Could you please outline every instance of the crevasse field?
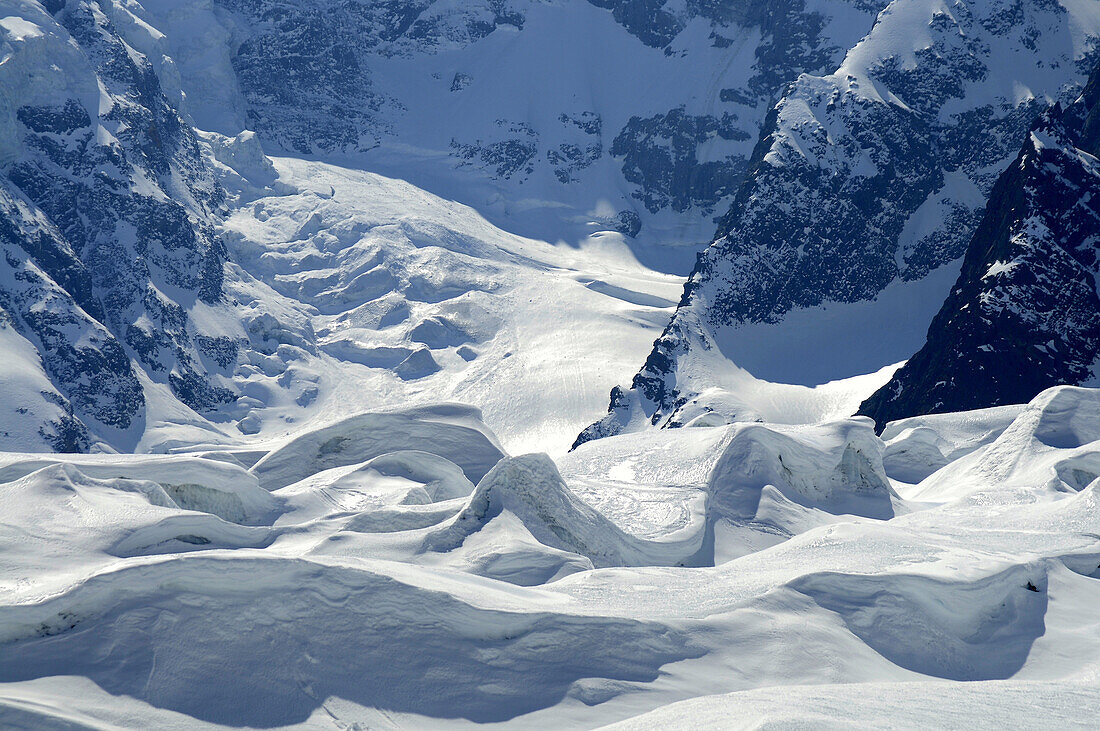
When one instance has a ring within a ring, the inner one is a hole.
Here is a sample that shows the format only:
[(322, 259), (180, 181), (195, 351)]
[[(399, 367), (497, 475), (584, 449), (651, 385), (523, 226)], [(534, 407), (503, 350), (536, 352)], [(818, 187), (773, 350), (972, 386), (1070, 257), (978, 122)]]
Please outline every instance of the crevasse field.
[[(1100, 4), (1093, 0), (824, 0), (757, 2), (562, 0), (0, 0), (0, 729), (541, 729), (1100, 728), (1100, 389), (1060, 384), (1020, 403), (876, 423), (855, 413), (916, 352), (957, 277), (993, 184), (1018, 153), (1033, 119), (1050, 105), (1075, 103), (1100, 49)], [(690, 298), (684, 284), (738, 192), (752, 190), (759, 231), (787, 247), (722, 251)], [(1083, 173), (1065, 186), (1081, 240), (1097, 249), (1083, 186), (1100, 180), (1100, 160), (1065, 140), (1053, 145)], [(729, 292), (782, 292), (763, 309), (715, 304)], [(837, 216), (821, 236), (797, 217), (815, 201)], [(632, 377), (668, 384), (663, 404)], [(602, 419), (612, 426), (576, 447), (579, 434)], [(682, 331), (655, 349), (676, 311)], [(986, 279), (1030, 265), (997, 261)], [(1036, 251), (1056, 236), (1031, 230)], [(808, 283), (795, 296), (772, 281)], [(318, 51), (335, 36), (337, 63)]]
[[(1027, 405), (896, 421), (878, 438), (869, 419), (844, 417), (877, 382), (838, 382), (814, 389), (758, 382), (751, 396), (778, 418), (771, 422), (650, 431), (597, 440), (568, 453), (569, 441), (614, 381), (627, 375), (680, 284), (626, 259), (614, 239), (577, 249), (509, 236), (469, 211), (390, 179), (276, 159), (284, 191), (241, 206), (224, 223), (244, 274), (234, 284), (239, 302), (292, 290), (316, 292), (317, 311), (304, 323), (323, 343), (314, 356), (284, 346), (251, 368), (248, 392), (260, 399), (280, 376), (336, 384), (328, 401), (286, 404), (285, 414), (309, 424), (280, 436), (208, 437), (210, 427), (164, 420), (143, 437), (158, 440), (158, 455), (6, 453), (0, 456), (0, 643), (0, 718), (6, 727), (430, 727), (505, 724), (511, 727), (672, 727), (1016, 725), (1031, 717), (1056, 726), (1089, 725), (1100, 705), (1100, 391), (1060, 386)], [(427, 333), (453, 342), (431, 351), (432, 380), (403, 377), (416, 363), (408, 341), (362, 322), (387, 313), (352, 308), (362, 266), (378, 251), (390, 262), (432, 258), (435, 281), (402, 281), (392, 306), (468, 318), (469, 328)], [(462, 286), (461, 305), (406, 293)], [(614, 357), (592, 357), (594, 341), (622, 347)]]

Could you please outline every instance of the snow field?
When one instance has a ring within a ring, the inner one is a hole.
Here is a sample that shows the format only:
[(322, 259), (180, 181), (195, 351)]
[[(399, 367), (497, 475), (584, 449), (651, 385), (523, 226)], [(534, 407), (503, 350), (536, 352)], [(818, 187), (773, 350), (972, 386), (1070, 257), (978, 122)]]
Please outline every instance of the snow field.
[[(889, 477), (882, 460), (889, 450), (863, 418), (806, 426), (735, 425), (643, 433), (598, 440), (554, 461), (545, 455), (487, 456), (496, 441), (471, 409), (446, 405), (372, 414), (302, 435), (244, 469), (218, 455), (104, 456), (4, 455), (0, 487), (10, 518), (1, 529), (3, 605), (0, 609), (0, 719), (10, 725), (317, 725), (357, 721), (386, 727), (505, 722), (518, 727), (589, 727), (630, 718), (636, 727), (718, 722), (736, 707), (735, 725), (883, 723), (892, 706), (901, 725), (929, 720), (933, 707), (984, 728), (1022, 708), (1029, 690), (1057, 726), (1073, 726), (1097, 702), (1100, 638), (1093, 606), (1100, 597), (1098, 398), (1090, 389), (1060, 388), (1043, 393), (1012, 418), (1005, 408), (891, 426), (886, 436), (922, 429), (965, 452), (915, 486)], [(322, 447), (343, 434), (356, 447), (327, 462)], [(985, 703), (1003, 706), (987, 717)]]

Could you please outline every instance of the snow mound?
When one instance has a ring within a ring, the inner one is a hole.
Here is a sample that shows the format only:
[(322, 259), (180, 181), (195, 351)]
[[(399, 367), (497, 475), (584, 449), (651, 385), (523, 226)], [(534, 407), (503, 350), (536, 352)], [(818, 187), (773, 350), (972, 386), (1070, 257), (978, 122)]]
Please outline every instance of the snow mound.
[(651, 565), (714, 565), (762, 550), (819, 526), (852, 519), (887, 519), (893, 516), (896, 497), (882, 467), (883, 444), (875, 435), (870, 420), (856, 418), (812, 426), (742, 424), (621, 435), (586, 443), (560, 461), (571, 486), (618, 525), (630, 526)]
[(1049, 389), (1036, 396), (1013, 425), (1014, 430), (1030, 429), (1034, 438), (1046, 446), (1061, 449), (1072, 449), (1100, 440), (1100, 390), (1086, 388), (1063, 386)]
[[(886, 577), (822, 574), (811, 575), (792, 583), (793, 588), (811, 597), (820, 606), (839, 615), (849, 630), (894, 664), (925, 675), (963, 681), (1011, 678), (1023, 665), (1035, 640), (1045, 632), (1043, 617), (1047, 608), (1046, 582), (1036, 577), (1037, 569), (1015, 565), (1008, 570), (968, 583), (916, 575), (894, 574)], [(918, 632), (921, 640), (915, 643), (913, 633)]]
[(588, 558), (595, 567), (620, 566), (636, 561), (637, 552), (628, 536), (606, 518), (574, 495), (565, 483), (552, 460), (546, 454), (531, 454), (502, 460), (479, 483), (466, 507), (446, 526), (429, 535), (424, 544), (424, 551), (447, 552), (460, 548), (466, 540), (504, 514), (511, 514), (538, 543)]
[(874, 434), (870, 420), (855, 418), (823, 425), (781, 431), (761, 425), (740, 425), (722, 457), (715, 467), (710, 480), (711, 501), (707, 510), (715, 517), (751, 518), (758, 510), (762, 488), (772, 486), (790, 502), (836, 514), (848, 514), (886, 520), (894, 515), (891, 501), (893, 491), (882, 467), (883, 445)]
[(453, 462), (428, 452), (410, 450), (387, 453), (360, 464), (326, 470), (278, 491), (279, 495), (287, 500), (287, 511), (282, 518), (283, 523), (301, 524), (310, 520), (351, 516), (344, 529), (362, 533), (390, 533), (420, 529), (436, 525), (455, 515), (475, 487)]
[(401, 451), (382, 455), (369, 461), (362, 469), (369, 470), (385, 477), (407, 480), (419, 484), (419, 488), (409, 492), (402, 501), (407, 504), (425, 504), (466, 497), (473, 492), (474, 487), (459, 467), (452, 462), (429, 452), (417, 451)]
[(111, 477), (95, 479), (73, 464), (55, 463), (0, 485), (0, 501), (5, 507), (5, 518), (0, 528), (0, 552), (4, 557), (0, 578), (0, 592), (17, 601), (64, 589), (75, 578), (110, 567), (119, 557), (188, 552), (200, 549), (258, 547), (271, 543), (268, 528), (242, 526), (219, 517), (219, 513), (231, 520), (243, 512), (243, 502), (228, 490), (201, 494), (206, 512), (197, 512), (177, 493), (152, 480)]
[(992, 681), (961, 684), (912, 682), (834, 684), (764, 688), (681, 701), (603, 728), (616, 731), (645, 730), (657, 728), (760, 729), (801, 728), (840, 730), (854, 728), (933, 728), (944, 723), (944, 718), (965, 718), (984, 728), (1009, 728), (1019, 725), (1023, 718), (1043, 718), (1050, 727), (1069, 728), (1081, 726), (1081, 719), (1100, 716), (1100, 689), (1088, 683), (1052, 681)]
[(998, 437), (987, 445), (951, 463), (904, 493), (904, 497), (915, 500), (944, 501), (961, 499), (982, 490), (995, 489), (1007, 496), (1019, 492), (1030, 493), (1082, 491), (1100, 475), (1100, 390), (1059, 385), (1036, 396)]
[(0, 483), (13, 481), (49, 466), (61, 465), (93, 480), (119, 479), (153, 483), (170, 498), (170, 504), (182, 509), (211, 513), (231, 522), (252, 524), (265, 522), (281, 509), (282, 501), (262, 488), (256, 478), (239, 466), (231, 463), (186, 456), (136, 455), (85, 455), (0, 453)]
[(884, 468), (890, 477), (909, 483), (917, 483), (949, 463), (993, 441), (1007, 428), (1023, 409), (1020, 404), (965, 412), (919, 416), (891, 422), (884, 428), (881, 437), (887, 443), (883, 459)]
[[(234, 726), (267, 727), (306, 722), (312, 713), (333, 702), (380, 709), (385, 714), (415, 713), (440, 719), (498, 722), (557, 703), (583, 678), (625, 684), (654, 681), (664, 664), (701, 654), (687, 633), (659, 623), (605, 616), (579, 616), (526, 609), (486, 609), (442, 591), (416, 586), (371, 570), (326, 565), (304, 560), (192, 556), (127, 567), (83, 582), (66, 593), (31, 606), (4, 607), (0, 631), (6, 654), (0, 669), (0, 683), (30, 681), (55, 675), (61, 666), (69, 676), (86, 676), (113, 696), (125, 696), (205, 722)], [(219, 658), (215, 676), (225, 682), (211, 682), (211, 657)], [(111, 662), (101, 661), (103, 648), (110, 648)]]
[(268, 490), (275, 490), (327, 469), (361, 463), (390, 452), (412, 450), (427, 452), (447, 459), (460, 467), (468, 479), (476, 483), (505, 455), (491, 432), (482, 424), (479, 410), (456, 404), (441, 404), (396, 411), (361, 414), (299, 436), (267, 455), (254, 465), (251, 471)]

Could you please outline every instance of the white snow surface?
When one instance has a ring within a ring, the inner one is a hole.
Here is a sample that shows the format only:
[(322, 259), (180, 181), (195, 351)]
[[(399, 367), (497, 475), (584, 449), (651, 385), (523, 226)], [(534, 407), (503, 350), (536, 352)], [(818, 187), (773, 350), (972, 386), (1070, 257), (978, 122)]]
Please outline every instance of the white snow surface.
[[(621, 722), (623, 728), (945, 727), (999, 728), (1039, 716), (1049, 728), (1088, 728), (1100, 706), (1100, 390), (1059, 387), (1024, 405), (891, 424), (884, 443), (862, 417), (802, 426), (739, 424), (630, 434), (591, 442), (556, 461), (545, 455), (506, 456), (473, 408), (445, 405), (371, 413), (300, 435), (256, 462), (258, 450), (213, 450), (197, 455), (4, 455), (0, 463), (0, 725), (17, 728), (430, 728), (504, 723), (513, 728), (591, 728)], [(916, 430), (929, 430), (946, 464), (915, 485), (888, 476), (882, 456)]]
[(399, 404), (453, 401), (476, 405), (510, 451), (565, 452), (580, 428), (601, 412), (612, 385), (627, 380), (669, 317), (682, 288), (682, 278), (653, 271), (638, 263), (618, 232), (597, 232), (577, 246), (527, 239), (496, 228), (470, 207), (437, 197), (400, 180), (317, 162), (275, 157), (278, 180), (254, 199), (243, 202), (226, 220), (223, 233), (235, 264), (230, 286), (239, 305), (234, 317), (270, 352), (237, 369), (243, 395), (225, 414), (233, 440), (281, 439), (318, 419), (329, 421)]
[[(452, 165), (446, 116), (461, 139), (502, 117), (534, 120), (551, 146), (558, 113), (597, 110), (616, 131), (626, 115), (666, 113), (682, 97), (690, 114), (710, 114), (720, 89), (743, 82), (759, 38), (738, 36), (724, 55), (693, 26), (666, 52), (638, 48), (607, 12), (580, 0), (529, 1), (526, 31), (504, 29), (465, 49), (378, 58), (375, 75), (382, 92), (403, 101), (379, 147), (339, 162), (268, 156), (249, 130), (230, 60), (233, 24), (208, 0), (111, 2), (112, 22), (154, 65), (167, 95), (194, 122), (231, 201), (220, 231), (230, 252), (224, 305), (193, 304), (187, 314), (208, 332), (246, 343), (231, 379), (240, 399), (200, 416), (142, 373), (148, 418), (125, 442), (99, 441), (94, 455), (50, 455), (32, 426), (61, 414), (35, 346), (0, 319), (0, 379), (5, 400), (29, 405), (0, 424), (9, 452), (0, 453), (0, 728), (434, 728), (505, 725), (511, 728), (731, 728), (1095, 727), (1100, 696), (1100, 390), (1057, 387), (1024, 405), (895, 421), (878, 437), (867, 419), (848, 417), (899, 365), (847, 379), (793, 378), (791, 370), (854, 373), (835, 337), (908, 317), (906, 325), (872, 346), (880, 363), (894, 363), (955, 270), (946, 267), (923, 284), (886, 291), (878, 308), (829, 306), (793, 315), (790, 343), (764, 328), (745, 334), (735, 367), (716, 349), (688, 364), (715, 384), (704, 400), (721, 407), (685, 406), (686, 428), (621, 434), (566, 451), (578, 431), (603, 413), (611, 386), (629, 381), (680, 299), (685, 245), (710, 238), (711, 214), (649, 214), (639, 241), (605, 230), (608, 216), (634, 200), (618, 184), (617, 162), (605, 156), (564, 193), (543, 164), (522, 189)], [(33, 72), (93, 108), (98, 88), (64, 88), (65, 44), (41, 37), (51, 25), (39, 2), (9, 0), (0, 27), (0, 163), (20, 154), (9, 106), (33, 102), (20, 81)], [(857, 45), (843, 68), (863, 76), (868, 60), (927, 39), (898, 32)], [(834, 16), (828, 33), (847, 49), (864, 32), (854, 11)], [(917, 213), (903, 246), (941, 217), (938, 197)], [(471, 78), (460, 92), (449, 91), (456, 56)], [(1063, 1), (1077, 19), (1098, 15), (1085, 0)], [(701, 150), (704, 157), (752, 147), (749, 141)], [(965, 181), (949, 181), (948, 192), (973, 196)], [(989, 94), (1030, 96), (1034, 90), (995, 88)], [(437, 4), (439, 13), (464, 11), (456, 0)]]

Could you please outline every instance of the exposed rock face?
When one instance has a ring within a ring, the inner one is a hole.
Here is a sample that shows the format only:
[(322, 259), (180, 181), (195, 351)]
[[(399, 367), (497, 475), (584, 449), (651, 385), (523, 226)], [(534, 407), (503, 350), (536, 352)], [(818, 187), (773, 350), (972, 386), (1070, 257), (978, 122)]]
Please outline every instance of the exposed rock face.
[[(734, 360), (751, 356), (739, 342), (748, 328), (781, 342), (808, 336), (783, 329), (793, 312), (804, 321), (828, 323), (828, 307), (873, 302), (889, 287), (899, 291), (960, 259), (981, 218), (981, 206), (1046, 99), (1071, 101), (1079, 94), (1100, 34), (1096, 21), (1052, 3), (1010, 5), (994, 0), (942, 4), (925, 0), (897, 0), (880, 14), (871, 32), (850, 51), (836, 73), (822, 77), (803, 75), (792, 83), (766, 120), (746, 177), (711, 244), (699, 257), (676, 313), (629, 389), (613, 390), (609, 415), (584, 431), (577, 443), (647, 425), (677, 426), (706, 411), (718, 411), (725, 421), (753, 417), (712, 400), (721, 379), (714, 373), (715, 354)], [(900, 311), (891, 348), (869, 348), (867, 332), (839, 325), (830, 350), (854, 354), (832, 371), (816, 366), (818, 357), (805, 347), (805, 376), (788, 363), (781, 376), (752, 369), (756, 377), (811, 385), (873, 371), (906, 358), (919, 344), (930, 315)], [(938, 302), (948, 292), (922, 291), (921, 301)], [(898, 46), (898, 37), (914, 38), (912, 49)], [(1021, 98), (1015, 90), (1026, 85), (1032, 94)]]
[(1100, 262), (1100, 67), (1096, 69), (1080, 98), (1066, 109), (1058, 105), (1044, 113), (1032, 128), (1018, 156), (996, 183), (981, 223), (969, 245), (959, 279), (929, 329), (927, 342), (892, 379), (861, 406), (860, 413), (874, 417), (880, 429), (889, 421), (915, 415), (956, 411), (1027, 402), (1041, 391), (1058, 384), (1078, 384), (1094, 381), (1100, 348), (1100, 298), (1097, 287)]
[(208, 378), (208, 369), (225, 369), (235, 344), (199, 333), (187, 313), (188, 308), (221, 300), (225, 248), (214, 233), (213, 216), (225, 197), (204, 163), (195, 134), (167, 102), (152, 64), (120, 38), (108, 13), (119, 9), (94, 2), (69, 2), (49, 13), (34, 3), (21, 5), (5, 29), (5, 61), (0, 76), (3, 147), (0, 172), (0, 244), (5, 248), (0, 274), (0, 304), (4, 311), (4, 325), (36, 349), (53, 388), (42, 395), (60, 410), (37, 428), (46, 445), (59, 450), (82, 450), (90, 444), (89, 427), (98, 436), (123, 433), (143, 418), (146, 403), (134, 363), (193, 409), (209, 409), (234, 395)]
[(523, 16), (509, 7), (507, 0), (485, 0), (464, 5), (461, 9), (433, 7), (444, 4), (423, 0), (357, 0), (304, 5), (276, 0), (218, 0), (218, 4), (243, 20), (238, 29), (244, 37), (234, 53), (233, 65), (248, 106), (248, 121), (251, 127), (286, 149), (303, 152), (366, 148), (376, 144), (380, 121), (377, 114), (386, 100), (375, 90), (366, 57), (376, 53), (384, 56), (470, 43), (493, 32), (499, 25), (523, 26)]
[(667, 207), (682, 212), (696, 205), (710, 212), (718, 201), (733, 194), (742, 179), (747, 161), (741, 156), (731, 155), (718, 160), (700, 161), (697, 157), (698, 146), (714, 136), (727, 141), (747, 141), (751, 136), (736, 124), (736, 117), (727, 113), (721, 117), (688, 115), (682, 107), (645, 119), (633, 116), (612, 143), (610, 154), (623, 159), (624, 178), (638, 186), (637, 198), (653, 213)]
[[(532, 196), (584, 207), (578, 214), (634, 237), (649, 219), (692, 211), (710, 227), (710, 216), (725, 209), (741, 182), (763, 117), (787, 84), (801, 73), (823, 73), (833, 68), (872, 23), (886, 0), (830, 0), (810, 6), (803, 0), (686, 3), (625, 0), (485, 0), (457, 3), (434, 0), (323, 0), (305, 5), (277, 0), (216, 0), (210, 5), (149, 0), (143, 18), (160, 29), (177, 20), (201, 18), (225, 38), (197, 43), (168, 40), (187, 97), (183, 102), (203, 128), (231, 136), (246, 128), (256, 130), (268, 149), (330, 157), (374, 155), (385, 162), (387, 149), (429, 150), (464, 180), (483, 178), (517, 198)], [(210, 89), (209, 57), (227, 56), (217, 89)], [(609, 217), (588, 212), (596, 199), (609, 199), (616, 210)], [(546, 78), (542, 50), (553, 48), (554, 78)], [(448, 120), (446, 125), (427, 124), (427, 118)], [(394, 78), (418, 79), (415, 84), (392, 82)], [(223, 112), (209, 109), (216, 98)]]

